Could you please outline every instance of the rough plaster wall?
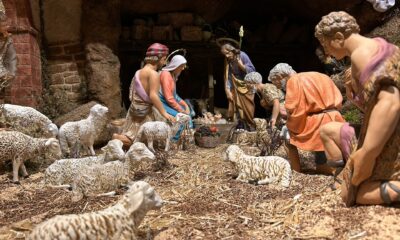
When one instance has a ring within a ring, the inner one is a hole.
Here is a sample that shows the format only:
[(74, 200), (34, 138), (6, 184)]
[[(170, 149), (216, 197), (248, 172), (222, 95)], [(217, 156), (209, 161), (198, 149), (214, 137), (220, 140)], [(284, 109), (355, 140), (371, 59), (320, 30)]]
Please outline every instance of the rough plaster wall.
[(120, 14), (121, 6), (120, 4), (121, 0), (84, 0), (82, 7), (83, 11), (82, 20), (82, 35), (83, 41), (85, 45), (91, 43), (100, 43), (104, 44), (115, 52), (118, 47), (118, 43), (121, 30), (121, 19)]
[(81, 26), (82, 0), (44, 0), (44, 11), (45, 31), (45, 35), (47, 40), (49, 44), (56, 43), (79, 41), (81, 34)]

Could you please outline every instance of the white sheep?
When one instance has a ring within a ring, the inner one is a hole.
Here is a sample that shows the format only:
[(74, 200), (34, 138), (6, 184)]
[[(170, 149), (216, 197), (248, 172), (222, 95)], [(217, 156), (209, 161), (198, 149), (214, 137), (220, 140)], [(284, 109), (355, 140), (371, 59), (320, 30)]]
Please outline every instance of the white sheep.
[(72, 122), (68, 122), (64, 124), (60, 127), (59, 136), (62, 151), (64, 155), (70, 155), (70, 148), (74, 148), (72, 156), (76, 157), (80, 156), (79, 152), (80, 146), (82, 146), (90, 150), (90, 154), (94, 157), (95, 153), (93, 146), (95, 141), (100, 134), (103, 130), (108, 121), (108, 108), (99, 104), (95, 104), (90, 110), (88, 118), (78, 121)]
[(135, 142), (144, 142), (146, 139), (149, 149), (154, 152), (155, 152), (153, 145), (154, 140), (165, 141), (165, 151), (168, 151), (170, 147), (170, 141), (173, 136), (177, 133), (180, 128), (190, 121), (190, 116), (179, 112), (176, 116), (176, 122), (170, 127), (167, 123), (159, 121), (153, 121), (144, 123), (139, 129), (136, 137), (135, 138)]
[(225, 153), (225, 159), (234, 163), (238, 174), (237, 180), (244, 182), (249, 182), (256, 181), (257, 184), (273, 184), (279, 182), (281, 186), (285, 187), (289, 187), (292, 173), (290, 163), (286, 159), (276, 156), (265, 156), (257, 157), (246, 155), (238, 146), (234, 145), (230, 145), (227, 149)]
[(160, 209), (163, 203), (161, 198), (149, 184), (143, 181), (139, 181), (134, 183), (130, 183), (128, 191), (124, 195), (115, 205), (103, 210), (95, 212), (80, 214), (62, 215), (56, 216), (36, 226), (27, 238), (29, 240), (43, 240), (62, 239), (66, 240), (85, 239), (136, 239), (137, 230), (142, 221), (149, 210)]
[(78, 174), (84, 167), (96, 164), (103, 164), (110, 161), (119, 160), (124, 160), (125, 153), (122, 148), (124, 144), (119, 140), (115, 139), (108, 142), (108, 144), (101, 149), (103, 152), (101, 155), (82, 158), (66, 159), (62, 159), (55, 162), (48, 167), (45, 172), (45, 184), (49, 185), (53, 187), (70, 187), (74, 179)]
[(60, 145), (57, 139), (53, 138), (46, 139), (42, 138), (34, 138), (22, 133), (15, 131), (0, 130), (0, 161), (11, 160), (13, 167), (13, 183), (19, 183), (18, 173), (19, 169), (21, 169), (23, 177), (27, 177), (29, 176), (24, 165), (24, 161), (38, 157), (42, 153), (47, 151), (57, 159), (59, 159), (61, 155)]
[(51, 137), (56, 138), (58, 134), (58, 127), (46, 116), (35, 109), (31, 107), (22, 106), (9, 104), (3, 104), (3, 115), (7, 124), (11, 126), (9, 127), (12, 129), (34, 137), (38, 137), (51, 138)]
[(125, 162), (118, 161), (114, 161), (103, 164), (97, 164), (85, 167), (79, 172), (72, 185), (73, 194), (72, 201), (79, 201), (83, 196), (104, 195), (111, 195), (116, 193), (114, 191), (119, 187), (128, 183), (130, 179), (130, 174), (132, 170), (133, 172), (140, 162), (146, 159), (155, 160), (155, 155), (147, 148), (145, 144), (138, 142), (133, 144), (125, 155)]

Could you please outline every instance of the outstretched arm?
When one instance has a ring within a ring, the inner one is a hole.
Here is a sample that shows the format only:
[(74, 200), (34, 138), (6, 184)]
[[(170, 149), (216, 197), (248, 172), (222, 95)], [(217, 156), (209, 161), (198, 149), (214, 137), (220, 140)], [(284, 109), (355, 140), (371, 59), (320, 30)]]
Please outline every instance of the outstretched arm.
[(271, 127), (274, 127), (276, 123), (278, 116), (280, 112), (280, 106), (279, 99), (274, 99), (273, 102), (273, 107), (271, 119), (271, 124), (270, 122)]
[(376, 159), (382, 151), (384, 146), (397, 127), (400, 116), (400, 96), (399, 89), (393, 86), (389, 86), (382, 89), (379, 94), (377, 102), (371, 113), (367, 130), (363, 145), (360, 149), (350, 156), (353, 160), (354, 168), (354, 174), (352, 180), (353, 185), (358, 185), (371, 175), (375, 165)]

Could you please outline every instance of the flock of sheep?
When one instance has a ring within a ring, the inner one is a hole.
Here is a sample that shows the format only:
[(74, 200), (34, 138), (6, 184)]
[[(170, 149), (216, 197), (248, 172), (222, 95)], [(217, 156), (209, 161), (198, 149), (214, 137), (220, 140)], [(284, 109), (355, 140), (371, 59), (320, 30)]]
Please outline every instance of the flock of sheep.
[[(71, 201), (78, 201), (85, 196), (113, 195), (118, 187), (123, 186), (128, 188), (122, 199), (113, 206), (101, 211), (77, 215), (56, 216), (38, 225), (27, 238), (30, 239), (135, 239), (136, 230), (147, 211), (161, 207), (162, 200), (148, 183), (141, 181), (134, 183), (130, 181), (132, 174), (141, 162), (155, 160), (153, 141), (158, 140), (165, 141), (165, 150), (168, 151), (171, 139), (180, 127), (184, 126), (190, 119), (186, 114), (178, 114), (176, 123), (171, 127), (163, 122), (149, 122), (141, 126), (137, 139), (126, 153), (123, 149), (123, 143), (119, 140), (111, 140), (102, 149), (102, 154), (96, 156), (93, 146), (95, 141), (108, 122), (108, 109), (99, 104), (92, 107), (88, 118), (74, 122), (67, 122), (58, 129), (47, 117), (32, 108), (5, 104), (3, 114), (9, 123), (11, 130), (0, 130), (0, 161), (12, 160), (13, 170), (13, 183), (19, 183), (19, 170), (23, 177), (28, 177), (24, 162), (44, 154), (48, 157), (57, 160), (45, 169), (44, 182), (48, 187), (59, 188), (67, 188), (73, 191)], [(265, 157), (255, 157), (246, 155), (238, 146), (232, 145), (226, 150), (225, 159), (233, 162), (239, 175), (237, 179), (246, 182), (256, 181), (260, 184), (279, 183), (284, 187), (290, 187), (291, 171), (289, 163), (285, 159), (273, 156)], [(32, 137), (22, 132), (24, 125), (37, 126), (39, 138)], [(81, 157), (80, 149), (87, 151), (91, 156)], [(148, 147), (140, 141), (147, 140)]]

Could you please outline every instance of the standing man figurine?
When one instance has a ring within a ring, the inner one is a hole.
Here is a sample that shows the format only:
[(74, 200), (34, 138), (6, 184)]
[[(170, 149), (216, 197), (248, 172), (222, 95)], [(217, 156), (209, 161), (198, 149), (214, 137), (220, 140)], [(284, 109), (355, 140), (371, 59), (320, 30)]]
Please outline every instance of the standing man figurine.
[(220, 51), (225, 57), (225, 66), (224, 79), (226, 96), (229, 102), (228, 114), (228, 118), (233, 119), (235, 113), (245, 126), (242, 126), (248, 130), (255, 130), (255, 124), (253, 120), (255, 108), (254, 97), (255, 92), (254, 89), (248, 89), (244, 80), (246, 74), (256, 71), (255, 68), (247, 54), (239, 49), (239, 45), (235, 40), (227, 38), (222, 38), (217, 40), (217, 43), (220, 47)]

